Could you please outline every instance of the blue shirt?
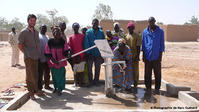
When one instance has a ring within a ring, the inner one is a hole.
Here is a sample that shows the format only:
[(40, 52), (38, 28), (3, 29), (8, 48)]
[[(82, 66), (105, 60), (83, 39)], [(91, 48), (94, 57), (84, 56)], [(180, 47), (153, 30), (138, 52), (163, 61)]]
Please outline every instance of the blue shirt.
[[(105, 39), (104, 32), (103, 31), (99, 29), (98, 31), (94, 32), (94, 30), (95, 29), (91, 28), (86, 32), (86, 35), (84, 39), (84, 49), (86, 49), (95, 45), (94, 41), (100, 39)], [(98, 48), (94, 48), (90, 50), (85, 53), (88, 54), (95, 56), (101, 56), (100, 52), (99, 52)]]
[(164, 35), (164, 31), (158, 26), (156, 26), (156, 28), (154, 32), (151, 32), (148, 26), (143, 32), (142, 46), (142, 50), (144, 53), (145, 58), (149, 61), (151, 61), (158, 60), (159, 58), (160, 52), (163, 52), (165, 50)]

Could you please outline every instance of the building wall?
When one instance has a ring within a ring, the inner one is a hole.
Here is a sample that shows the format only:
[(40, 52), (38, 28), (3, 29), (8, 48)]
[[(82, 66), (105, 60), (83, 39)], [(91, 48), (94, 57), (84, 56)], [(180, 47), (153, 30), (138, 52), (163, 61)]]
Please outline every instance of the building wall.
[[(164, 31), (165, 40), (168, 41), (197, 41), (197, 38), (199, 38), (199, 27), (196, 25), (160, 25), (160, 26)], [(126, 33), (128, 32), (126, 27), (128, 23), (131, 20), (115, 20), (113, 23), (113, 20), (102, 20), (100, 23), (100, 24), (103, 28), (104, 32), (107, 30), (113, 30), (113, 26), (114, 22), (119, 22), (120, 24), (120, 26), (124, 31)], [(148, 22), (145, 20), (141, 21), (134, 21), (135, 23), (135, 31), (136, 33), (140, 32), (142, 33), (144, 29), (148, 26)], [(0, 31), (0, 41), (7, 41), (8, 39), (8, 35), (9, 31)], [(51, 32), (47, 32), (47, 35), (50, 37), (52, 37), (52, 33)]]
[[(113, 30), (113, 26), (114, 22), (119, 22), (120, 24), (120, 26), (126, 34), (128, 32), (127, 29), (127, 25), (129, 21), (133, 21), (131, 20), (113, 20), (115, 21), (111, 20), (102, 20), (101, 22), (100, 20), (100, 24), (103, 28), (104, 33), (106, 30)], [(135, 23), (135, 31), (136, 33), (140, 32), (144, 32), (142, 31), (148, 26), (148, 22), (145, 20), (143, 21), (134, 21)]]
[(8, 35), (9, 31), (0, 31), (0, 41), (7, 41), (8, 39)]
[(164, 25), (163, 30), (164, 28), (165, 36), (167, 41), (197, 41), (197, 39), (199, 35), (199, 27), (196, 25)]
[[(197, 38), (199, 38), (199, 27), (196, 25), (160, 25), (160, 26), (164, 31), (165, 40), (168, 41), (197, 41)], [(135, 23), (135, 31), (136, 33), (141, 32), (148, 26), (148, 24), (147, 20), (143, 20), (145, 21), (134, 21)], [(113, 20), (102, 20), (100, 23), (101, 27), (102, 26), (104, 31), (109, 30), (113, 30), (113, 24), (114, 24)], [(120, 26), (124, 31), (126, 33), (128, 32), (126, 27), (128, 23), (131, 20), (115, 20), (115, 22), (119, 22), (120, 24)]]
[(164, 33), (164, 35), (166, 42), (168, 40), (167, 35), (167, 25), (158, 25), (163, 29)]

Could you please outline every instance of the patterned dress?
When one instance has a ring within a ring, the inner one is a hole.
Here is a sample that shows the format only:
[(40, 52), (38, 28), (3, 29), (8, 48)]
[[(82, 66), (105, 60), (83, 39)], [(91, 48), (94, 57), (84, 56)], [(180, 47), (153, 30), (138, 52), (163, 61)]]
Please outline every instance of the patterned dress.
[(134, 81), (135, 85), (137, 85), (139, 80), (139, 61), (137, 59), (138, 54), (137, 51), (138, 51), (137, 46), (141, 46), (142, 40), (142, 39), (138, 34), (134, 33), (131, 35), (132, 34), (127, 34), (125, 38), (126, 42), (126, 44), (130, 47), (132, 54), (133, 52), (132, 58), (133, 62), (132, 64), (134, 73), (135, 71), (134, 77)]
[(126, 69), (125, 67), (124, 72), (121, 72), (121, 69), (118, 64), (114, 64), (113, 67), (113, 83), (120, 86), (128, 89), (132, 87), (130, 86), (134, 83), (133, 78), (133, 76), (134, 72), (132, 66), (132, 54), (130, 49), (127, 45), (124, 51), (123, 55), (119, 52), (119, 48), (117, 46), (114, 51), (114, 56), (113, 61), (126, 61)]
[(111, 38), (107, 36), (106, 35), (106, 39), (107, 39), (110, 46), (112, 50), (113, 51), (117, 46), (117, 45), (119, 38), (118, 36), (115, 36)]

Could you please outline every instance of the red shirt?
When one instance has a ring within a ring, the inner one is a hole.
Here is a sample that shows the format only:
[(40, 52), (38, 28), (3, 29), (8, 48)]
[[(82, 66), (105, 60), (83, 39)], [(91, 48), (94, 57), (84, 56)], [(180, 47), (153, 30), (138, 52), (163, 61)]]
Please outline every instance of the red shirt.
[[(69, 45), (73, 52), (73, 54), (75, 54), (83, 50), (84, 50), (83, 45), (84, 39), (84, 35), (80, 33), (78, 34), (73, 34), (70, 36), (68, 45)], [(84, 58), (85, 53), (84, 55), (84, 53), (77, 55), (81, 57), (81, 60), (85, 59)]]

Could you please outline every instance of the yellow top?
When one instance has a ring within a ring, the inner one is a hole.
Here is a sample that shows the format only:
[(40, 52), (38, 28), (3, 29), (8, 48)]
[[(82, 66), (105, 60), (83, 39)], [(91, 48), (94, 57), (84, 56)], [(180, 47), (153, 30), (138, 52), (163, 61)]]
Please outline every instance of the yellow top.
[(131, 58), (136, 59), (137, 53), (137, 46), (141, 46), (142, 40), (142, 39), (138, 34), (134, 33), (132, 34), (134, 35), (132, 35), (128, 33), (125, 37), (126, 43), (130, 48), (133, 55), (133, 57)]

